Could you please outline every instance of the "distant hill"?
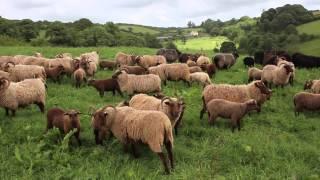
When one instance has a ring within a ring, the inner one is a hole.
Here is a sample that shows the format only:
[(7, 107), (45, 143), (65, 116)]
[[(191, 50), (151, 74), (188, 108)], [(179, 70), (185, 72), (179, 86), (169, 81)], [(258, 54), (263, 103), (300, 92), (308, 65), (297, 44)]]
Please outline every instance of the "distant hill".
[(311, 34), (316, 35), (320, 35), (320, 20), (316, 20), (318, 21), (315, 21), (301, 25), (297, 27), (298, 32), (301, 33)]
[(139, 25), (133, 24), (128, 24), (120, 23), (116, 25), (122, 30), (130, 31), (130, 28), (133, 33), (147, 33), (155, 35), (153, 34), (159, 34), (161, 32), (161, 28), (154, 27), (148, 26)]

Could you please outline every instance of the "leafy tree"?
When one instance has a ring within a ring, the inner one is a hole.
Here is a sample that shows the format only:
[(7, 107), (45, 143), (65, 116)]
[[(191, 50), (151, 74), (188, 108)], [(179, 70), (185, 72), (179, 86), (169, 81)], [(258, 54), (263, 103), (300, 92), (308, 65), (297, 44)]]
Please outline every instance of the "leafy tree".
[(196, 27), (195, 23), (191, 21), (188, 21), (187, 26), (190, 28)]
[(169, 41), (165, 46), (165, 48), (170, 49), (177, 49), (176, 45), (172, 42), (174, 41)]
[(32, 20), (28, 19), (23, 19), (25, 20), (20, 21), (17, 25), (19, 29), (21, 37), (27, 42), (30, 42), (30, 40), (38, 36), (39, 31), (36, 27)]
[(80, 32), (78, 37), (77, 44), (81, 46), (112, 46), (114, 41), (113, 42), (114, 37), (109, 33), (108, 33), (104, 27), (100, 26), (93, 26), (89, 28), (88, 28), (81, 32)]
[(234, 43), (229, 41), (226, 41), (222, 43), (220, 48), (220, 52), (227, 53), (232, 53), (237, 51), (236, 47)]
[(55, 22), (51, 25), (50, 25), (46, 33), (46, 38), (47, 36), (49, 38), (49, 42), (54, 45), (73, 45), (72, 39), (73, 39), (70, 31), (60, 22)]
[(93, 24), (90, 20), (85, 18), (82, 18), (78, 20), (73, 22), (73, 25), (75, 29), (80, 31), (90, 27), (94, 25)]
[(148, 33), (144, 35), (145, 43), (147, 47), (154, 48), (161, 48), (162, 46), (160, 42), (156, 37), (157, 36), (152, 35)]

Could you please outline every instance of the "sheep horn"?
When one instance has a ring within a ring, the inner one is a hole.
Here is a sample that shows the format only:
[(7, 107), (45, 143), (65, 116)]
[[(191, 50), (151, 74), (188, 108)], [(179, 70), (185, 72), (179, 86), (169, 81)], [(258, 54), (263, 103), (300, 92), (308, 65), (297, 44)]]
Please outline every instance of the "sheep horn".
[(171, 101), (173, 100), (169, 97), (167, 96), (161, 99), (161, 107), (163, 110), (163, 102), (167, 99), (169, 99)]

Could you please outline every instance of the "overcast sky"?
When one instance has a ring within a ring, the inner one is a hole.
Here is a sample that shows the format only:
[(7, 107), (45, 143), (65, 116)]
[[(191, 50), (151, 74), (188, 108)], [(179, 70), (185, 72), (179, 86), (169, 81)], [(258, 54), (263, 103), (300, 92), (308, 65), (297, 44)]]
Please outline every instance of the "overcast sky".
[(83, 18), (87, 18), (96, 23), (104, 23), (108, 21), (148, 25), (165, 27), (172, 26), (178, 27), (185, 26), (189, 20), (199, 24), (203, 21), (209, 18), (214, 19), (228, 20), (234, 17), (239, 18), (245, 16), (255, 17), (260, 15), (263, 9), (268, 9), (272, 7), (277, 7), (286, 4), (302, 4), (308, 9), (320, 9), (320, 0), (91, 0), (87, 1), (83, 0), (0, 0), (0, 16), (11, 19), (24, 19), (28, 18), (34, 20), (48, 20), (52, 21), (57, 20), (68, 22)]

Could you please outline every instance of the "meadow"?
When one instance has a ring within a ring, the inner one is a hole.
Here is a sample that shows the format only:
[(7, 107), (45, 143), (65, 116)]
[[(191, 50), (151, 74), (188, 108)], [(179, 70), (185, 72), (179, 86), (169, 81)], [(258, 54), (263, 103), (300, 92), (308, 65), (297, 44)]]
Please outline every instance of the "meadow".
[(208, 37), (192, 38), (187, 40), (185, 44), (180, 40), (175, 41), (175, 43), (178, 49), (184, 50), (188, 51), (193, 49), (196, 50), (211, 50), (211, 51), (215, 48), (220, 48), (220, 47), (223, 42), (228, 40), (229, 39), (223, 36), (218, 36), (216, 37)]
[[(252, 113), (244, 118), (241, 131), (232, 133), (229, 126), (229, 122), (222, 119), (218, 120), (217, 127), (208, 126), (206, 114), (203, 120), (199, 120), (199, 112), (202, 106), (201, 99), (202, 88), (195, 84), (190, 88), (181, 82), (169, 82), (167, 86), (163, 88), (163, 92), (168, 95), (180, 94), (184, 97), (187, 106), (179, 136), (175, 136), (174, 153), (176, 168), (172, 174), (168, 176), (164, 175), (163, 167), (157, 155), (153, 154), (146, 145), (138, 149), (142, 157), (136, 159), (128, 154), (124, 153), (122, 147), (115, 138), (107, 140), (102, 147), (95, 145), (93, 133), (90, 124), (91, 118), (88, 113), (90, 107), (99, 107), (109, 104), (115, 104), (129, 97), (112, 96), (109, 92), (102, 99), (93, 88), (88, 86), (77, 89), (72, 86), (72, 80), (66, 77), (63, 80), (61, 85), (48, 81), (47, 100), (46, 109), (57, 106), (67, 109), (71, 108), (80, 110), (83, 114), (81, 118), (82, 130), (80, 134), (83, 144), (80, 148), (72, 137), (72, 145), (68, 144), (70, 137), (62, 139), (56, 129), (45, 135), (46, 119), (45, 114), (41, 114), (36, 106), (31, 106), (18, 111), (16, 117), (10, 118), (5, 116), (4, 110), (0, 109), (0, 179), (153, 179), (274, 179), (320, 179), (320, 173), (320, 129), (319, 112), (305, 112), (296, 117), (294, 114), (292, 98), (294, 94), (303, 90), (304, 82), (309, 79), (319, 79), (319, 69), (298, 69), (294, 86), (274, 89), (271, 100), (265, 103), (260, 114)], [(0, 55), (31, 54), (36, 51), (41, 52), (46, 57), (51, 57), (62, 52), (70, 52), (75, 56), (94, 50), (99, 50), (101, 59), (112, 59), (118, 51), (137, 54), (154, 54), (156, 49), (126, 47), (108, 48), (71, 48), (49, 47), (0, 47)], [(231, 69), (226, 71), (218, 71), (212, 82), (217, 83), (243, 84), (247, 82), (247, 70), (242, 63), (243, 54)], [(97, 79), (111, 77), (113, 72), (100, 70), (96, 75)], [(212, 46), (209, 51), (205, 51), (208, 56), (212, 56)]]

